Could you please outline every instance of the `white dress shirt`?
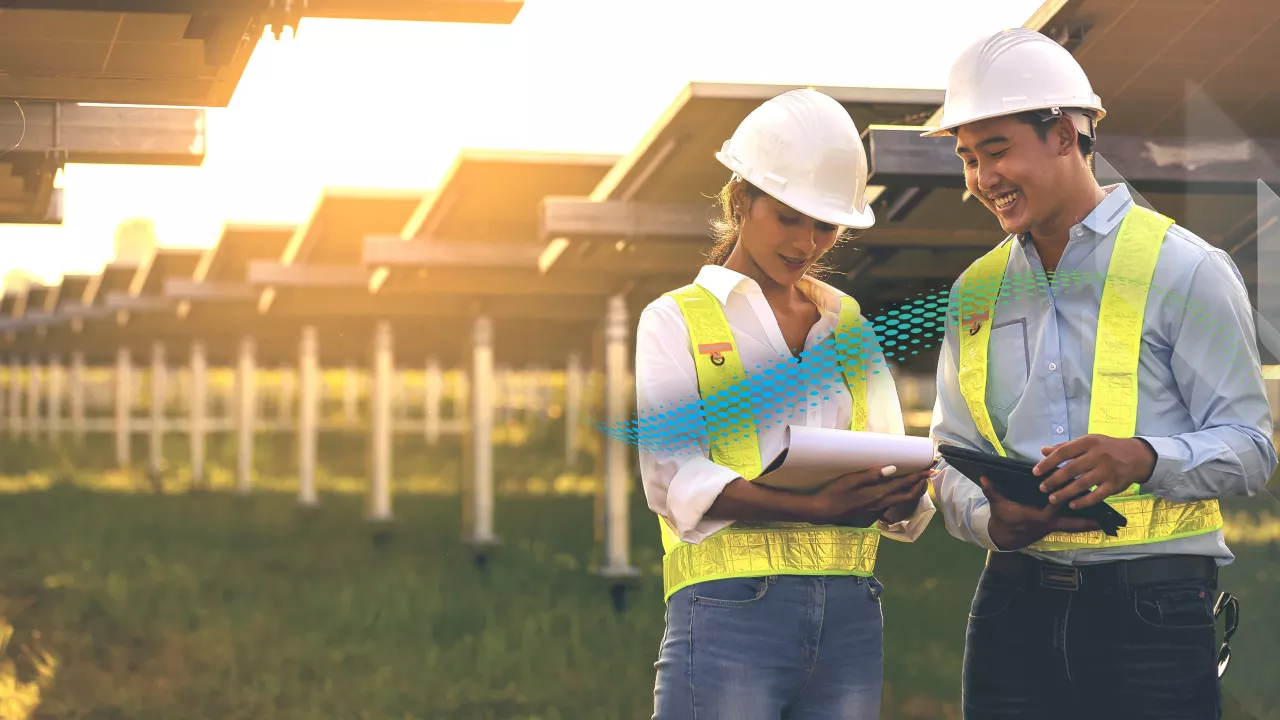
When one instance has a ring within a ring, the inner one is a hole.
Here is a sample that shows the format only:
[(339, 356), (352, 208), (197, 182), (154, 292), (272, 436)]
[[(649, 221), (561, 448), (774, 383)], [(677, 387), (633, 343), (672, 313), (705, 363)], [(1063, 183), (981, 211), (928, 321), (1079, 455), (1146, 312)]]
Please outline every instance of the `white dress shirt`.
[[(796, 365), (838, 327), (841, 291), (807, 276), (797, 286), (818, 306), (821, 316), (808, 333), (800, 360), (791, 355), (774, 314), (756, 281), (722, 266), (703, 266), (695, 282), (712, 293), (723, 305), (745, 373), (772, 372), (781, 362)], [(712, 461), (706, 431), (678, 442), (642, 443), (639, 455), (643, 484), (649, 507), (672, 524), (681, 540), (696, 544), (734, 522), (704, 517), (725, 486), (740, 476), (737, 472)], [(651, 302), (641, 314), (636, 335), (636, 375), (638, 419), (642, 427), (662, 409), (695, 403), (700, 395), (686, 322), (674, 299), (665, 295)], [(762, 421), (780, 408), (753, 406), (763, 463), (778, 455), (784, 448), (786, 424), (847, 430), (851, 425), (852, 403), (842, 378), (834, 381), (810, 377), (789, 406), (786, 421)], [(876, 349), (867, 381), (868, 431), (904, 435), (904, 427), (896, 387), (881, 353)], [(936, 510), (927, 493), (910, 519), (890, 525), (882, 522), (878, 525), (885, 536), (910, 543), (920, 536)]]

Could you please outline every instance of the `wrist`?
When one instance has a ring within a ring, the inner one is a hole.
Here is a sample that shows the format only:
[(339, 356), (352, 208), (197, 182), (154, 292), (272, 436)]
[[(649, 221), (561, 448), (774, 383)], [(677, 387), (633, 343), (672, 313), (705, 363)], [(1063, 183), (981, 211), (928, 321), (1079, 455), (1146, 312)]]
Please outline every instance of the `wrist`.
[(1020, 550), (1031, 543), (1022, 540), (1023, 532), (1002, 521), (996, 516), (992, 514), (987, 529), (988, 535), (996, 549), (1001, 552), (1010, 552)]
[(1143, 484), (1150, 480), (1154, 473), (1159, 457), (1157, 452), (1153, 446), (1146, 440), (1140, 437), (1135, 437), (1131, 439), (1139, 444), (1146, 455), (1146, 462), (1140, 474), (1140, 479), (1136, 480), (1138, 484)]

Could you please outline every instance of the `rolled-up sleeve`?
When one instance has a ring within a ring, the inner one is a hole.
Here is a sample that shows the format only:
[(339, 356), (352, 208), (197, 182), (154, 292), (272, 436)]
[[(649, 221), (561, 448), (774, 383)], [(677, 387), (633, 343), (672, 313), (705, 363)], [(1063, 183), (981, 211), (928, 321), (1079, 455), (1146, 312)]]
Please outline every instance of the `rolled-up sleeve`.
[(674, 301), (664, 296), (647, 307), (641, 315), (636, 333), (636, 378), (639, 444), (639, 463), (643, 487), (649, 508), (664, 519), (682, 541), (697, 543), (731, 523), (723, 520), (706, 520), (704, 516), (728, 484), (739, 477), (739, 473), (711, 461), (709, 440), (701, 416), (696, 372), (689, 344), (687, 327)]
[(1202, 256), (1179, 287), (1186, 290), (1185, 301), (1170, 299), (1162, 307), (1170, 316), (1165, 326), (1172, 339), (1172, 368), (1177, 389), (1198, 431), (1163, 437), (1140, 435), (1158, 454), (1155, 470), (1145, 486), (1153, 494), (1179, 503), (1235, 495), (1253, 496), (1265, 485), (1277, 465), (1277, 455), (1272, 440), (1272, 419), (1261, 372), (1252, 308), (1237, 268), (1225, 253), (1215, 249)]
[[(934, 409), (930, 435), (936, 447), (944, 443), (992, 453), (995, 449), (980, 435), (960, 391), (954, 346), (958, 348), (957, 325), (948, 321), (940, 353), (937, 374), (937, 398)], [(981, 488), (943, 460), (939, 465), (933, 484), (947, 529), (955, 538), (993, 550), (999, 550), (991, 540), (988, 528), (990, 517), (989, 503)]]

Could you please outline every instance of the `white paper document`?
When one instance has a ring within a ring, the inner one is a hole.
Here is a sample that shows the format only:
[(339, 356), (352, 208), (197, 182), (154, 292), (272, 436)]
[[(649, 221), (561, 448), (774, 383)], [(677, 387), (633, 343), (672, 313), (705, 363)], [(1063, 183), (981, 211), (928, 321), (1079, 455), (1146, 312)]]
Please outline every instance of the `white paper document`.
[(933, 465), (935, 457), (933, 442), (931, 438), (791, 425), (787, 428), (786, 448), (768, 463), (765, 472), (754, 481), (765, 486), (797, 492), (815, 492), (837, 476), (853, 472), (892, 465), (897, 467), (897, 475), (925, 470)]

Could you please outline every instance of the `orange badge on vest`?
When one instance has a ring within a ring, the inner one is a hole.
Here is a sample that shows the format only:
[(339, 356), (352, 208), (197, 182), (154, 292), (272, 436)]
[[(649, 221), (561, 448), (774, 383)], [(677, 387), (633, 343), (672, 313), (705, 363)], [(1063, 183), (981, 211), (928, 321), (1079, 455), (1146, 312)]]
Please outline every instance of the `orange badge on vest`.
[(984, 311), (981, 315), (975, 315), (970, 317), (971, 323), (969, 331), (969, 335), (974, 336), (980, 331), (982, 325), (990, 316), (989, 312)]
[(734, 351), (732, 343), (726, 342), (724, 343), (718, 343), (702, 344), (698, 346), (698, 350), (699, 354), (708, 354), (713, 365), (718, 367), (723, 365), (725, 361), (723, 353)]

